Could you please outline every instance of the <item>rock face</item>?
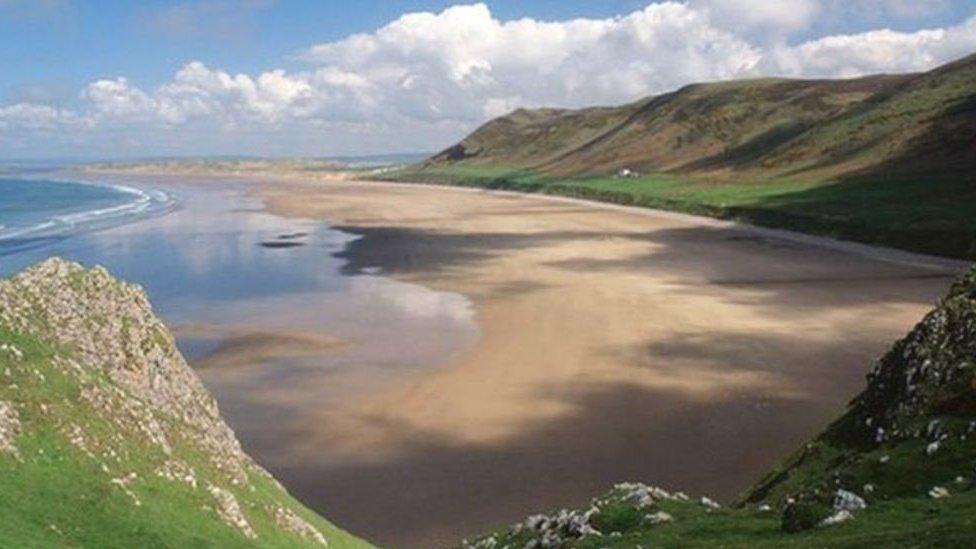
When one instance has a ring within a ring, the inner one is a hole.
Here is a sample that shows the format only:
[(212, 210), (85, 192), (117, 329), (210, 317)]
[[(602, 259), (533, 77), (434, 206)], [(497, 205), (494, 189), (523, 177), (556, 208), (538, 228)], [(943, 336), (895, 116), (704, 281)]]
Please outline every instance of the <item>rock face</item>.
[[(0, 283), (0, 444), (0, 474), (12, 478), (30, 473), (9, 460), (3, 461), (3, 453), (31, 463), (45, 455), (65, 478), (79, 470), (97, 470), (99, 478), (83, 477), (99, 486), (108, 486), (108, 497), (135, 507), (152, 508), (166, 516), (196, 513), (215, 525), (210, 545), (227, 545), (222, 536), (230, 535), (234, 545), (326, 546), (329, 538), (338, 538), (343, 546), (365, 546), (297, 504), (272, 477), (245, 454), (230, 427), (222, 419), (215, 401), (177, 350), (173, 336), (154, 314), (142, 288), (116, 280), (103, 268), (86, 269), (55, 257)], [(101, 544), (97, 533), (88, 532), (85, 517), (66, 516), (63, 520), (77, 522), (70, 528), (91, 537), (58, 539), (69, 545)], [(119, 530), (163, 529), (165, 525), (120, 525)], [(120, 516), (120, 520), (151, 521), (154, 515)], [(0, 526), (0, 546), (16, 544)], [(26, 440), (30, 432), (30, 448), (25, 452), (20, 439)], [(85, 494), (67, 493), (65, 497), (87, 499)], [(37, 486), (53, 493), (63, 487)]]
[(849, 411), (826, 434), (836, 442), (871, 447), (889, 441), (923, 438), (927, 441), (926, 454), (935, 454), (949, 436), (950, 422), (940, 416), (959, 417), (976, 415), (976, 282), (976, 270), (972, 272), (955, 284), (936, 309), (924, 318), (909, 335), (897, 343), (880, 361), (868, 377), (868, 388), (853, 401)]
[(5, 401), (0, 401), (0, 452), (4, 452), (17, 455), (18, 451), (15, 442), (17, 437), (20, 433), (20, 423), (18, 413), (16, 409), (12, 403)]
[[(190, 427), (192, 435), (217, 461), (216, 465), (231, 474), (240, 482), (246, 482), (246, 471), (254, 466), (242, 450), (232, 431), (221, 418), (215, 401), (177, 350), (173, 337), (160, 320), (154, 316), (146, 295), (139, 286), (118, 282), (102, 267), (86, 270), (79, 266), (54, 257), (8, 280), (0, 282), (0, 324), (17, 331), (34, 334), (72, 349), (79, 363), (97, 366), (122, 389), (157, 412), (176, 420), (184, 427)], [(156, 442), (168, 453), (172, 450), (163, 425), (149, 425)], [(91, 400), (97, 403), (99, 396), (92, 395)]]
[[(821, 434), (792, 456), (781, 469), (772, 473), (744, 496), (744, 503), (776, 502), (788, 498), (791, 512), (800, 508), (816, 510), (812, 514), (824, 519), (821, 525), (832, 525), (853, 517), (873, 502), (916, 497), (945, 498), (949, 491), (934, 485), (962, 478), (959, 483), (970, 488), (976, 429), (976, 272), (975, 268), (954, 284), (946, 296), (908, 335), (893, 345), (867, 376), (867, 387), (852, 400), (847, 410)], [(828, 494), (833, 491), (833, 515), (827, 517)], [(784, 514), (784, 529), (790, 518), (789, 512)]]

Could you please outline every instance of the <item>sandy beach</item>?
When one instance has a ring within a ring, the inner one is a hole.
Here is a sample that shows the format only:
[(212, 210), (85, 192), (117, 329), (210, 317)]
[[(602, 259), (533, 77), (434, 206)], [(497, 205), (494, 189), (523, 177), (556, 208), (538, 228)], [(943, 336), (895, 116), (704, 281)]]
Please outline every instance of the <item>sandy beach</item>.
[(885, 260), (846, 250), (821, 247), (811, 238), (784, 239), (707, 220), (482, 191), (360, 182), (283, 180), (260, 187), (268, 208), (279, 215), (321, 219), (361, 237), (342, 251), (347, 273), (376, 272), (433, 289), (460, 293), (472, 300), (481, 335), (477, 343), (445, 367), (410, 374), (397, 383), (309, 413), (300, 448), (290, 448), (267, 464), (293, 493), (340, 524), (382, 544), (404, 547), (439, 547), (538, 510), (580, 503), (620, 481), (637, 480), (729, 501), (763, 471), (828, 422), (860, 388), (873, 360), (927, 312), (963, 265), (893, 253)]

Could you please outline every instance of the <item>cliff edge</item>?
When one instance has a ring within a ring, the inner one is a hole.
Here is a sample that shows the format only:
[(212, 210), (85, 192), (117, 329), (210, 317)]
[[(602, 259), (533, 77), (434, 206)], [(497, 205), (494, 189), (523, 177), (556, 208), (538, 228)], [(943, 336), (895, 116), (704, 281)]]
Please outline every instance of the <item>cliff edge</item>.
[(242, 451), (240, 444), (220, 415), (217, 404), (179, 353), (172, 335), (154, 314), (142, 288), (116, 280), (102, 268), (87, 269), (55, 257), (0, 283), (0, 511), (0, 546), (193, 547), (366, 547), (365, 543), (341, 531), (298, 503), (266, 472)]

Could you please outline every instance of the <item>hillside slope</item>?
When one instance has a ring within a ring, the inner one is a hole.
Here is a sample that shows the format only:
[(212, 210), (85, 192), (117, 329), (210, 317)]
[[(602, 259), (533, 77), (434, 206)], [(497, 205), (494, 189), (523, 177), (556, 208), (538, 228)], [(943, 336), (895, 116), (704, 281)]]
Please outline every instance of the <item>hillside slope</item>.
[(872, 76), (849, 80), (807, 80), (763, 79), (700, 84), (614, 108), (520, 110), (489, 122), (452, 147), (413, 167), (370, 175), (388, 180), (463, 185), (553, 194), (690, 213), (957, 258), (976, 258), (976, 54), (922, 74)]
[(663, 172), (749, 178), (804, 174), (835, 175), (859, 172), (871, 167), (933, 168), (959, 170), (976, 167), (976, 54), (923, 74), (874, 76), (848, 80), (809, 80), (763, 79), (689, 85), (677, 91), (614, 108), (521, 110), (486, 123), (458, 144), (433, 157), (427, 165), (500, 166), (529, 170), (562, 178), (611, 174), (625, 168), (642, 172)]
[(885, 355), (869, 375), (867, 387), (838, 420), (750, 490), (734, 508), (723, 508), (707, 498), (692, 499), (681, 493), (634, 483), (622, 484), (582, 508), (531, 517), (507, 529), (462, 545), (483, 548), (528, 547), (794, 547), (971, 547), (976, 518), (976, 280), (976, 268), (952, 287), (941, 303)]
[(172, 335), (153, 314), (144, 293), (136, 286), (118, 282), (102, 269), (83, 270), (79, 265), (52, 258), (0, 283), (0, 508), (0, 547), (84, 546), (89, 547), (367, 547), (364, 543), (336, 528), (299, 504), (266, 472), (245, 455), (232, 431), (221, 418), (215, 402), (177, 351)]
[(897, 173), (965, 175), (976, 166), (976, 54), (922, 74), (913, 76), (886, 88), (848, 109), (841, 115), (818, 124), (789, 142), (771, 149), (762, 157), (763, 166), (778, 169), (789, 169), (791, 173), (807, 171), (818, 173), (826, 169), (828, 173), (893, 175)]

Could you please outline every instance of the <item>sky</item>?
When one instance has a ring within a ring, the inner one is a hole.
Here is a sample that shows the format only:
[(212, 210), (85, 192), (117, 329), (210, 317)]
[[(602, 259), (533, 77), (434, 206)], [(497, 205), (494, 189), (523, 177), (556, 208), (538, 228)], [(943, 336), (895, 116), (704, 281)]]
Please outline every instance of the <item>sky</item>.
[(0, 159), (78, 158), (95, 159), (227, 155), (274, 156), (333, 156), (436, 151), (449, 145), (487, 120), (520, 107), (572, 107), (623, 103), (695, 82), (766, 76), (801, 77), (854, 77), (866, 74), (923, 71), (976, 51), (976, 0), (602, 0), (487, 1), (482, 3), (387, 0), (349, 2), (281, 0), (97, 0), (0, 0)]

